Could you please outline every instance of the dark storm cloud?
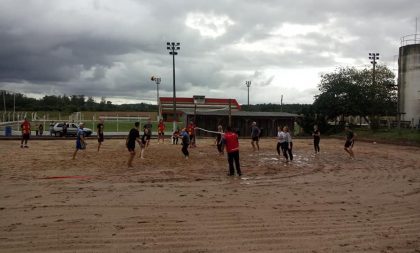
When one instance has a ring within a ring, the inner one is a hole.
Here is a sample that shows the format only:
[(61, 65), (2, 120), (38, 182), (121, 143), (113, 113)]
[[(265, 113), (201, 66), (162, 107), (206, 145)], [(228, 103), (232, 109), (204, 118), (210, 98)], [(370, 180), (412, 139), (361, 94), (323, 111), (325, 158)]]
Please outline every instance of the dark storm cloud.
[[(211, 95), (223, 94), (237, 84), (242, 86), (245, 80), (255, 80), (255, 86), (268, 87), (279, 83), (278, 77), (268, 70), (331, 68), (345, 64), (341, 59), (352, 59), (354, 64), (369, 64), (367, 54), (373, 50), (380, 52), (382, 61), (392, 62), (398, 48), (399, 37), (414, 32), (414, 17), (419, 15), (420, 2), (414, 0), (392, 1), (361, 1), (304, 0), (270, 1), (184, 1), (180, 2), (152, 0), (142, 1), (96, 1), (92, 0), (66, 1), (44, 1), (2, 0), (0, 6), (0, 88), (12, 89), (26, 93), (48, 94), (52, 93), (81, 94), (98, 97), (122, 97), (153, 100), (156, 92), (150, 78), (151, 74), (162, 76), (161, 95), (170, 95), (172, 91), (172, 58), (166, 49), (166, 41), (181, 42), (181, 50), (176, 58), (177, 90), (180, 94), (189, 95), (193, 92), (207, 91)], [(207, 23), (206, 18), (226, 18), (223, 24), (224, 33), (213, 37), (203, 35), (199, 28), (188, 27), (186, 20), (189, 14), (204, 15), (196, 24), (216, 33), (220, 30), (216, 23)], [(275, 33), (286, 24), (317, 27), (321, 29), (289, 35), (283, 31)], [(311, 101), (313, 94), (311, 90), (306, 101)], [(313, 80), (311, 86), (316, 87), (318, 80)], [(241, 93), (239, 100), (244, 101), (245, 95)]]

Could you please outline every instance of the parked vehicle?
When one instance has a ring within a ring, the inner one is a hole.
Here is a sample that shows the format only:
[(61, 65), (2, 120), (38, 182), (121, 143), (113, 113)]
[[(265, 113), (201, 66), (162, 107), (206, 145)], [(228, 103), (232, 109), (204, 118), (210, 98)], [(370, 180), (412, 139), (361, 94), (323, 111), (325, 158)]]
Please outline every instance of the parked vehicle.
[[(67, 135), (65, 136), (76, 136), (78, 127), (79, 127), (78, 124), (72, 123), (67, 123), (65, 124), (66, 128), (65, 135), (63, 129), (64, 123), (56, 123), (52, 128), (50, 131), (51, 136), (52, 135), (59, 136)], [(89, 136), (92, 134), (92, 130), (88, 128), (84, 127), (83, 130), (85, 134), (85, 136)]]

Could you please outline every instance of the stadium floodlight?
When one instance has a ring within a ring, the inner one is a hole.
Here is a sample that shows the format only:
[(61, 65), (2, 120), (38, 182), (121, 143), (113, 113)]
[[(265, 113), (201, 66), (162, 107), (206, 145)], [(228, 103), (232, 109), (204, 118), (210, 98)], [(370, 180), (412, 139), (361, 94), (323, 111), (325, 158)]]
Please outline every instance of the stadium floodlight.
[(375, 76), (376, 64), (377, 64), (376, 60), (379, 60), (379, 53), (369, 53), (369, 58), (371, 61), (372, 66), (373, 64), (372, 80), (372, 84), (375, 85)]
[(161, 115), (159, 95), (159, 84), (161, 83), (161, 79), (160, 77), (152, 76), (151, 79), (152, 82), (153, 80), (156, 84), (157, 88), (157, 100), (158, 116), (158, 122), (161, 118)]
[(249, 101), (249, 89), (251, 85), (251, 81), (246, 81), (245, 84), (247, 86), (248, 90), (248, 108), (250, 104)]
[(167, 50), (169, 50), (169, 54), (173, 56), (173, 114), (174, 112), (173, 118), (174, 116), (173, 123), (173, 131), (177, 130), (176, 129), (177, 114), (176, 113), (176, 94), (175, 75), (175, 55), (179, 54), (175, 51), (180, 50), (180, 43), (178, 42), (167, 42)]

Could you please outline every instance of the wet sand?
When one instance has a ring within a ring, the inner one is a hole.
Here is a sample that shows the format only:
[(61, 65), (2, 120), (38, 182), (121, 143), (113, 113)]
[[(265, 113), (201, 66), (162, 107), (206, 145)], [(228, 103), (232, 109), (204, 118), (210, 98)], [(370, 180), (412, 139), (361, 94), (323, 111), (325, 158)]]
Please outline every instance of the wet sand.
[(190, 150), (190, 160), (183, 159), (180, 145), (158, 144), (153, 140), (145, 155), (146, 159), (134, 159), (134, 168), (126, 168), (128, 155), (123, 140), (105, 140), (100, 153), (96, 151), (96, 139), (89, 139), (87, 151), (79, 152), (75, 161), (71, 160), (75, 140), (29, 141), (30, 149), (21, 149), (18, 141), (0, 141), (0, 252), (312, 252), (420, 252), (420, 148), (357, 142), (354, 149), (357, 158), (351, 161), (343, 149), (343, 140), (321, 139), (321, 154), (314, 155), (311, 140), (294, 139), (294, 161), (287, 163), (275, 153), (275, 139), (261, 140), (261, 151), (253, 153), (249, 140), (241, 140), (240, 158), (243, 172), (243, 177), (228, 177), (226, 156), (218, 156), (213, 140), (198, 140), (198, 147)]

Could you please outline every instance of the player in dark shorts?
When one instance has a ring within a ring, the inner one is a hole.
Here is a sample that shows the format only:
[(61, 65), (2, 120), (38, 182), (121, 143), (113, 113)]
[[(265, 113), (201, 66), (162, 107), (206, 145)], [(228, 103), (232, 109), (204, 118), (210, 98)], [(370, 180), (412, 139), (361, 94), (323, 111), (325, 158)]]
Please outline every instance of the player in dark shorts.
[(243, 175), (242, 174), (240, 167), (239, 154), (239, 145), (238, 136), (229, 125), (226, 129), (226, 133), (224, 135), (223, 139), (226, 147), (226, 151), (228, 156), (229, 171), (228, 175), (230, 176), (234, 176), (235, 172), (233, 171), (235, 167), (238, 175), (239, 176)]
[(148, 147), (150, 142), (152, 131), (152, 124), (150, 119), (148, 119), (148, 122), (143, 126), (143, 130), (148, 129), (148, 131), (147, 135), (144, 130), (144, 134), (146, 134), (146, 143), (146, 147)]
[(140, 136), (139, 129), (140, 123), (136, 121), (134, 125), (135, 127), (131, 129), (127, 137), (126, 141), (126, 145), (128, 150), (130, 154), (129, 158), (128, 163), (127, 162), (128, 167), (133, 167), (132, 164), (132, 162), (135, 156), (135, 142), (137, 141), (140, 146), (141, 146), (140, 140)]
[(313, 134), (312, 132), (314, 146), (315, 154), (320, 152), (320, 146), (319, 148), (320, 140), (320, 132), (318, 128), (319, 127), (315, 125), (314, 128)]
[(29, 121), (28, 121), (26, 117), (23, 122), (20, 127), (21, 127), (22, 135), (21, 144), (21, 148), (28, 148), (27, 143), (30, 137), (31, 129), (31, 125)]
[(76, 142), (76, 148), (73, 154), (73, 160), (74, 160), (78, 151), (78, 150), (82, 150), (86, 149), (86, 143), (85, 141), (83, 127), (84, 129), (84, 123), (80, 123), (79, 126), (78, 130), (77, 128), (77, 132), (76, 137), (77, 135)]
[(144, 159), (144, 152), (146, 148), (147, 140), (147, 136), (148, 130), (147, 127), (144, 131), (144, 133), (141, 137), (141, 142), (140, 147), (141, 149), (139, 157), (142, 159)]
[(162, 119), (160, 119), (158, 126), (158, 142), (159, 144), (161, 139), (163, 144), (164, 143), (164, 139), (165, 125)]
[(98, 144), (97, 151), (99, 152), (101, 145), (104, 140), (104, 126), (102, 118), (99, 123), (97, 125), (97, 132)]
[(351, 156), (349, 157), (353, 159), (355, 158), (354, 153), (352, 149), (354, 145), (354, 132), (347, 126), (345, 127), (346, 135), (346, 141), (344, 146), (344, 150)]
[(218, 133), (220, 134), (217, 134), (216, 139), (216, 143), (217, 149), (219, 153), (219, 155), (224, 155), (223, 148), (223, 144), (222, 140), (223, 134), (224, 134), (222, 125), (219, 125), (218, 128)]
[[(256, 122), (253, 122), (251, 128), (251, 139), (252, 139), (251, 143), (254, 151), (256, 150), (255, 146), (256, 145), (258, 152), (259, 150), (259, 139), (261, 132), (261, 131), (257, 126)], [(255, 144), (254, 143), (255, 141)]]
[(196, 129), (195, 131), (196, 126), (192, 120), (186, 129), (187, 133), (189, 134), (190, 144), (189, 144), (191, 148), (197, 147), (196, 146), (196, 142), (195, 133)]
[(185, 128), (182, 130), (180, 135), (182, 139), (182, 148), (181, 150), (184, 155), (185, 159), (189, 159), (189, 153), (188, 148), (190, 144), (190, 136)]

